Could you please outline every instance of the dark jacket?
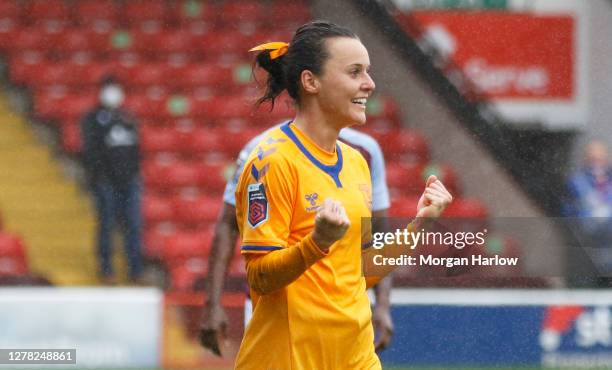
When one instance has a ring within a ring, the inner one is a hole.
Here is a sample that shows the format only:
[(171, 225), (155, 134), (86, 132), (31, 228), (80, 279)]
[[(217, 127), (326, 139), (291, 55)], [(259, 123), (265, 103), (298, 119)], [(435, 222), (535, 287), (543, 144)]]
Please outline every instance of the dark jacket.
[(108, 182), (117, 186), (122, 186), (139, 176), (140, 168), (139, 138), (136, 120), (122, 109), (111, 110), (100, 106), (85, 115), (81, 122), (81, 133), (83, 140), (82, 160), (90, 186), (99, 182)]

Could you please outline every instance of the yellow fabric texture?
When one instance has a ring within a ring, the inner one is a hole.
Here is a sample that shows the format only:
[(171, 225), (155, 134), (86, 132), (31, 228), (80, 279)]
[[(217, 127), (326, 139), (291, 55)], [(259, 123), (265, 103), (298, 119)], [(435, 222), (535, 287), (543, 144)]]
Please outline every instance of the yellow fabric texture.
[[(262, 261), (257, 255), (281, 253), (286, 254), (265, 262), (273, 264), (266, 267), (253, 265), (247, 267), (249, 283), (257, 285), (263, 296), (252, 290), (255, 306), (252, 319), (247, 327), (236, 361), (236, 369), (297, 370), (382, 369), (375, 352), (370, 303), (366, 291), (366, 284), (361, 271), (362, 217), (370, 217), (371, 181), (367, 164), (359, 152), (340, 142), (335, 152), (327, 152), (316, 145), (292, 124), (271, 131), (254, 150), (247, 161), (236, 190), (237, 219), (241, 235), (242, 253), (247, 256), (248, 265)], [(311, 253), (316, 246), (308, 238), (314, 227), (314, 219), (317, 208), (328, 197), (341, 201), (352, 224), (343, 238), (331, 246), (327, 255), (313, 258), (301, 253), (287, 254), (286, 249), (300, 248)], [(265, 220), (249, 218), (250, 199), (255, 198), (253, 191), (264, 188), (266, 201)], [(342, 154), (342, 167), (338, 169), (336, 179), (312, 160), (318, 161), (324, 166), (335, 166)], [(292, 281), (286, 285), (258, 281), (256, 271), (268, 273), (265, 278)], [(300, 271), (284, 271), (279, 265), (295, 269)]]
[(291, 283), (303, 273), (308, 268), (317, 261), (326, 255), (316, 245), (309, 234), (302, 241), (291, 247), (276, 251), (275, 253), (268, 253), (263, 256), (255, 256), (247, 257), (247, 274), (250, 288), (258, 294), (262, 295), (270, 293)]

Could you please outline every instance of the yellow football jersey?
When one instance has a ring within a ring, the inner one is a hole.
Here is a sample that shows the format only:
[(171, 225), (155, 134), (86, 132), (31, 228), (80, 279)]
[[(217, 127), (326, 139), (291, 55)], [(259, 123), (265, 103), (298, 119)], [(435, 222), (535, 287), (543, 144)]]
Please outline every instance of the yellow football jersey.
[(340, 201), (345, 208), (351, 224), (345, 236), (331, 246), (329, 254), (318, 261), (293, 282), (279, 290), (256, 298), (253, 316), (245, 332), (236, 363), (236, 369), (291, 370), (317, 370), (380, 369), (381, 365), (374, 351), (374, 335), (371, 319), (371, 309), (361, 268), (361, 218), (371, 216), (371, 180), (367, 163), (359, 152), (339, 141), (333, 153), (322, 150), (292, 124), (287, 124), (270, 132), (253, 151), (246, 163), (236, 190), (237, 221), (240, 229), (242, 253), (266, 253), (294, 245), (314, 230), (314, 219), (318, 206), (328, 197)]

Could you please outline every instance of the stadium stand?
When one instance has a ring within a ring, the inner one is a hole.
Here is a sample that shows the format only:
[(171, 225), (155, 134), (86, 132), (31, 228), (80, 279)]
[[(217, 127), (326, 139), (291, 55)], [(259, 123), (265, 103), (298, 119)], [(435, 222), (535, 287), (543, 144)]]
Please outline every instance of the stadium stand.
[(10, 273), (16, 275), (34, 274), (46, 278), (56, 285), (95, 284), (94, 250), (91, 244), (94, 226), (86, 197), (78, 190), (77, 186), (65, 177), (58, 162), (51, 156), (50, 149), (41, 145), (25, 120), (9, 109), (4, 95), (0, 95), (0, 163), (9, 176), (0, 176), (0, 202), (3, 224), (0, 252), (2, 274)]

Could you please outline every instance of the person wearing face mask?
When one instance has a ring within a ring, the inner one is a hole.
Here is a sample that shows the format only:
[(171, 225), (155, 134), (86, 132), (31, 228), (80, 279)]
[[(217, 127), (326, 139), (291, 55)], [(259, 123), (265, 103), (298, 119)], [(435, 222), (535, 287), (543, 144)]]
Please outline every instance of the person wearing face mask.
[[(587, 249), (600, 275), (610, 275), (612, 271), (612, 234), (612, 168), (609, 164), (607, 144), (599, 140), (592, 140), (585, 146), (584, 163), (570, 178), (567, 185), (568, 199), (565, 206), (565, 216), (575, 217), (575, 223)], [(612, 282), (610, 278), (600, 279), (600, 283), (607, 281)]]
[(99, 271), (101, 282), (114, 285), (116, 279), (111, 261), (112, 257), (111, 240), (115, 226), (120, 226), (123, 231), (129, 281), (140, 282), (142, 270), (141, 254), (142, 226), (141, 203), (142, 186), (140, 176), (139, 136), (135, 119), (122, 108), (124, 93), (120, 83), (113, 76), (107, 76), (100, 83), (99, 104), (86, 114), (81, 122), (81, 131), (83, 142), (82, 158), (88, 186), (94, 197), (98, 220), (97, 241), (97, 249), (99, 261)]

